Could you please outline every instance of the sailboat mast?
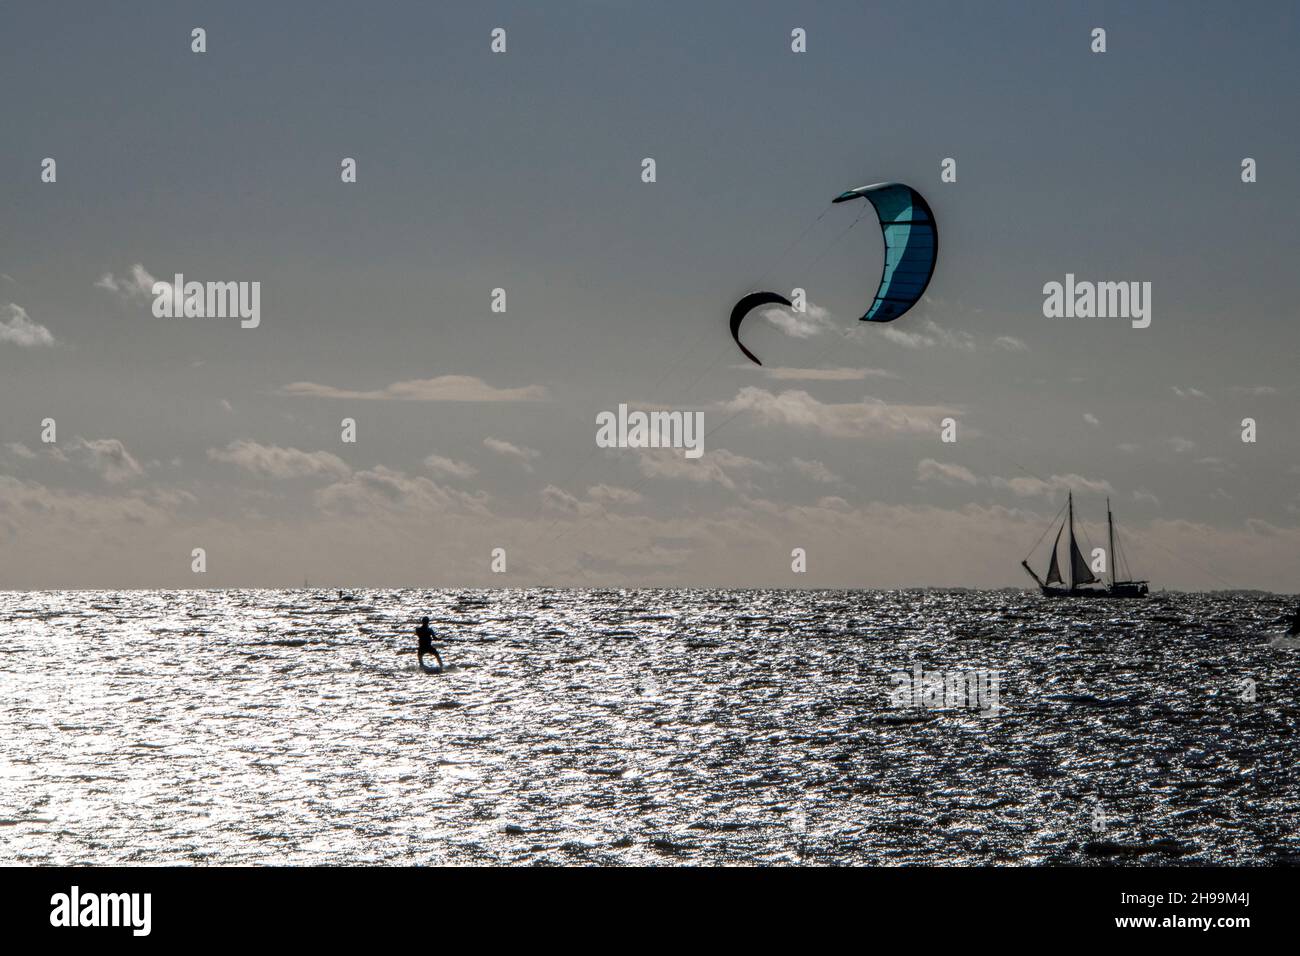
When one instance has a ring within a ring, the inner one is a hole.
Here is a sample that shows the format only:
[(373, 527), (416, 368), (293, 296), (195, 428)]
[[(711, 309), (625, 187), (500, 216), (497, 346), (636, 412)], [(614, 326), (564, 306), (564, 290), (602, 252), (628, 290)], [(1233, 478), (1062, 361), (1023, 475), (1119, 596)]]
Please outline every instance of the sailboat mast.
[(1108, 558), (1111, 582), (1112, 588), (1116, 580), (1116, 566), (1117, 556), (1115, 550), (1115, 544), (1113, 522), (1109, 499), (1107, 499), (1108, 535), (1109, 546)]
[(1075, 588), (1074, 565), (1074, 555), (1077, 550), (1075, 539), (1072, 497), (1072, 489), (1068, 494), (1068, 520), (1070, 532), (1070, 557), (1069, 588), (1072, 592)]

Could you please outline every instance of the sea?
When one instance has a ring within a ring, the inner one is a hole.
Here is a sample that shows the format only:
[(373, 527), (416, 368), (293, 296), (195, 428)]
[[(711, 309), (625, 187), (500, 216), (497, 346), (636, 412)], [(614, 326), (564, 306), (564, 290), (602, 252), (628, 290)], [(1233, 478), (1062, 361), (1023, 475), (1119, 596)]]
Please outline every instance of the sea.
[[(1300, 647), (1278, 622), (1296, 599), (1256, 593), (1162, 593), (1137, 601), (1050, 600), (1024, 591), (568, 590), (357, 590), (302, 590), (0, 591), (0, 864), (1037, 865), (1268, 864), (1300, 862)], [(433, 675), (416, 666), (414, 627), (428, 614), (446, 669)]]

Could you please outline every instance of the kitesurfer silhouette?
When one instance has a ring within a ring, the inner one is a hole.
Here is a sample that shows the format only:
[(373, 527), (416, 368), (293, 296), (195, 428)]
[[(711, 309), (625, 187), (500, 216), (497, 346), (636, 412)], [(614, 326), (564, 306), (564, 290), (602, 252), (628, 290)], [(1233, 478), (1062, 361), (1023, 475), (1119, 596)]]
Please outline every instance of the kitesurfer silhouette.
[(429, 618), (425, 615), (420, 626), (415, 630), (419, 642), (417, 656), (419, 665), (423, 670), (424, 666), (423, 658), (425, 654), (431, 654), (437, 659), (439, 672), (443, 669), (443, 662), (437, 650), (432, 643), (434, 633), (429, 626)]

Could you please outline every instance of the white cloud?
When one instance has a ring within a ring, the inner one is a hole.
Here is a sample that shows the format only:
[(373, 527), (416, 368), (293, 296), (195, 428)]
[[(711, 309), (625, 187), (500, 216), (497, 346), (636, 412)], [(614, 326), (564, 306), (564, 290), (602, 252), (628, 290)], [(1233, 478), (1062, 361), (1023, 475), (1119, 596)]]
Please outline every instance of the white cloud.
[(477, 473), (477, 469), (465, 462), (430, 453), (424, 460), (425, 467), (436, 475), (461, 479), (473, 478)]
[[(271, 496), (297, 497), (297, 489), (263, 485), (232, 504), (170, 490), (122, 486), (102, 494), (60, 491), (0, 474), (0, 578), (10, 587), (193, 587), (188, 562), (174, 559), (201, 542), (212, 553), (240, 556), (210, 566), (211, 586), (296, 586), (309, 569), (312, 580), (357, 578), (385, 587), (490, 587), (497, 583), (482, 556), (499, 542), (537, 540), (529, 555), (511, 553), (512, 581), (569, 586), (766, 587), (788, 586), (789, 541), (796, 541), (818, 559), (809, 566), (808, 587), (1020, 586), (1026, 583), (1018, 563), (1046, 526), (1055, 506), (1040, 511), (1021, 498), (1010, 507), (969, 503), (953, 508), (864, 501), (829, 494), (811, 505), (746, 498), (729, 507), (675, 505), (662, 516), (608, 509), (586, 498), (576, 512), (548, 506), (545, 516), (490, 513), (483, 497), (455, 493), (431, 481), (376, 467), (332, 484), (311, 496), (320, 508), (309, 514), (267, 512)], [(1158, 586), (1195, 590), (1225, 585), (1208, 570), (1217, 568), (1233, 582), (1283, 592), (1294, 590), (1294, 570), (1300, 563), (1300, 529), (1242, 516), (1226, 528), (1177, 520), (1146, 521), (1130, 516), (1125, 543), (1133, 568)], [(1098, 502), (1084, 508), (1083, 518), (1105, 521)]]
[(1090, 413), (1083, 413), (1083, 420), (1090, 425), (1095, 426), (1100, 426), (1100, 421), (1096, 416)]
[(483, 440), (484, 446), (495, 453), (515, 460), (521, 464), (526, 471), (532, 472), (531, 462), (539, 457), (541, 453), (537, 450), (522, 446), (517, 446), (504, 440), (488, 437)]
[(637, 504), (643, 501), (643, 496), (638, 492), (625, 488), (603, 484), (588, 487), (587, 495), (591, 500), (606, 504)]
[(925, 348), (939, 346), (973, 352), (976, 348), (976, 342), (973, 336), (964, 331), (944, 329), (932, 320), (926, 320), (918, 326), (914, 326), (909, 330), (895, 327), (892, 323), (884, 326), (880, 331), (883, 336), (890, 341), (907, 348)]
[(712, 457), (721, 467), (739, 470), (747, 469), (764, 472), (770, 472), (775, 470), (773, 466), (749, 457), (740, 455), (723, 448), (706, 453), (706, 457)]
[(283, 387), (282, 392), (290, 395), (316, 397), (370, 400), (448, 402), (534, 402), (547, 400), (548, 392), (544, 386), (532, 385), (514, 388), (495, 388), (477, 377), (461, 375), (445, 375), (433, 378), (395, 382), (379, 390), (352, 390), (308, 382), (295, 382)]
[(350, 468), (340, 457), (326, 451), (308, 452), (297, 449), (263, 444), (246, 440), (231, 441), (224, 449), (209, 449), (207, 455), (211, 460), (232, 463), (256, 475), (278, 479), (320, 476), (342, 477), (350, 474)]
[(843, 480), (819, 460), (807, 460), (797, 457), (793, 457), (791, 463), (795, 470), (814, 481), (827, 484), (839, 483)]
[(806, 306), (806, 311), (802, 312), (782, 307), (769, 307), (760, 312), (761, 317), (790, 337), (805, 339), (817, 336), (823, 332), (834, 329), (835, 324), (827, 310), (810, 302)]
[(386, 513), (408, 526), (412, 515), (429, 514), (464, 513), (487, 517), (486, 496), (481, 494), (474, 495), (444, 487), (423, 476), (409, 476), (398, 470), (377, 466), (371, 469), (353, 472), (346, 478), (317, 491), (314, 496), (317, 507), (330, 514), (367, 514)]
[(684, 458), (680, 449), (639, 449), (638, 466), (644, 476), (684, 480), (700, 483), (716, 483), (730, 490), (735, 490), (747, 481), (742, 477), (739, 481), (730, 472), (737, 471), (771, 472), (772, 466), (747, 457), (736, 454), (726, 449), (719, 449), (707, 452), (699, 459)]
[(580, 512), (581, 504), (577, 498), (572, 495), (553, 485), (547, 485), (540, 493), (545, 508), (575, 513)]
[(35, 459), (37, 455), (21, 442), (8, 442), (4, 447), (12, 454), (16, 457), (24, 459)]
[(1108, 481), (1091, 479), (1073, 473), (1061, 475), (1051, 475), (1046, 481), (1035, 477), (1020, 477), (1009, 479), (993, 477), (990, 484), (994, 487), (1009, 490), (1018, 497), (1033, 497), (1038, 496), (1052, 498), (1058, 493), (1069, 490), (1093, 494), (1113, 494), (1113, 489)]
[(1234, 386), (1229, 389), (1234, 393), (1248, 395), (1254, 397), (1259, 397), (1270, 396), (1278, 394), (1279, 390), (1274, 387), (1266, 385), (1258, 385), (1254, 386)]
[(1008, 478), (997, 476), (983, 478), (964, 466), (948, 463), (942, 463), (928, 457), (918, 463), (917, 473), (918, 479), (924, 482), (937, 482), (952, 486), (988, 486), (995, 489), (1009, 491), (1020, 498), (1037, 497), (1052, 499), (1059, 493), (1069, 490), (1091, 494), (1107, 494), (1114, 493), (1109, 481), (1092, 479), (1073, 473), (1052, 475), (1046, 480), (1031, 476)]
[(56, 345), (56, 339), (47, 328), (31, 320), (24, 308), (9, 302), (3, 307), (9, 316), (8, 320), (0, 320), (0, 343), (7, 343), (22, 347), (47, 347)]
[(994, 341), (995, 347), (1008, 351), (1015, 352), (1028, 352), (1030, 350), (1026, 343), (1016, 337), (1008, 336), (999, 336)]
[(941, 406), (892, 405), (879, 401), (865, 400), (859, 403), (831, 404), (820, 402), (804, 390), (789, 390), (776, 394), (761, 388), (750, 386), (741, 389), (734, 398), (722, 407), (734, 413), (745, 411), (753, 412), (761, 424), (790, 426), (811, 429), (832, 437), (851, 438), (887, 435), (936, 433), (942, 417), (956, 413), (954, 409)]
[[(78, 560), (77, 554), (96, 547), (97, 542), (88, 542), (85, 536), (86, 529), (109, 527), (138, 530), (143, 526), (161, 524), (166, 520), (165, 507), (173, 499), (166, 495), (97, 495), (57, 490), (37, 483), (0, 475), (0, 537), (6, 520), (13, 519), (17, 525), (13, 530), (24, 532), (35, 540), (47, 539), (49, 548), (65, 544), (72, 550), (53, 566)], [(0, 565), (7, 558), (17, 562), (29, 561), (32, 556), (0, 549)], [(105, 560), (121, 563), (120, 549), (113, 547)], [(6, 569), (5, 579), (12, 580), (16, 565)]]
[(1197, 447), (1196, 442), (1175, 436), (1166, 440), (1166, 443), (1170, 445), (1176, 453), (1185, 453), (1190, 451)]
[(917, 478), (922, 481), (937, 481), (944, 484), (953, 485), (961, 484), (970, 485), (976, 485), (981, 483), (981, 479), (969, 469), (963, 466), (949, 463), (942, 463), (930, 458), (919, 461), (917, 469)]
[[(835, 381), (857, 381), (873, 378), (898, 379), (898, 374), (883, 369), (867, 368), (853, 368), (841, 367), (820, 369), (779, 367), (765, 367), (761, 370), (769, 378), (779, 380)], [(748, 368), (753, 366), (743, 366)]]
[[(126, 299), (134, 300), (153, 297), (153, 288), (157, 280), (139, 263), (132, 265), (128, 276), (118, 277), (107, 271), (93, 284), (99, 288), (104, 289)], [(164, 283), (170, 292), (171, 283)]]
[(87, 468), (95, 472), (105, 481), (115, 484), (125, 482), (144, 474), (144, 470), (140, 465), (128, 452), (121, 441), (114, 439), (86, 440), (76, 436), (69, 446), (71, 457)]
[(1170, 386), (1177, 397), (1184, 399), (1191, 398), (1196, 398), (1203, 399), (1209, 397), (1203, 392), (1193, 387), (1184, 388), (1177, 386)]

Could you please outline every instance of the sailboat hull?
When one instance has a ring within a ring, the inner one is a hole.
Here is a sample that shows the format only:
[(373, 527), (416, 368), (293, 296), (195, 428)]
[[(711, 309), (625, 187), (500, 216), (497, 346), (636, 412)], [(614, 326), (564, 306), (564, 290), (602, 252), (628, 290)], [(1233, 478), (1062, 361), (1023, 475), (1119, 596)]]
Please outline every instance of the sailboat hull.
[(1044, 597), (1120, 599), (1145, 598), (1149, 595), (1146, 582), (1118, 582), (1110, 586), (1098, 588), (1077, 588), (1073, 589), (1048, 585), (1039, 586)]

